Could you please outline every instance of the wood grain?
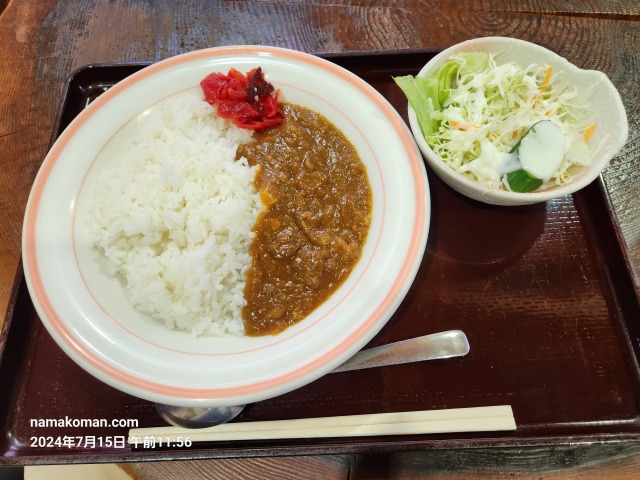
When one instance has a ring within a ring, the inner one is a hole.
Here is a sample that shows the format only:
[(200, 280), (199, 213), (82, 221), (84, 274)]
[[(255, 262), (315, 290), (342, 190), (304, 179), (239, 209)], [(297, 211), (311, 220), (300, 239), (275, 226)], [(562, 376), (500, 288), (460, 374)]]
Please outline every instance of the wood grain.
[(56, 110), (42, 111), (42, 105), (49, 102), (43, 90), (26, 79), (34, 79), (38, 55), (36, 39), (39, 35), (39, 27), (47, 11), (46, 2), (27, 2), (20, 4), (14, 3), (7, 7), (0, 17), (0, 56), (2, 67), (0, 71), (0, 83), (1, 87), (0, 106), (0, 174), (0, 232), (0, 311), (4, 312), (8, 303), (12, 281), (15, 274), (20, 255), (21, 229), (23, 212), (33, 179), (46, 151)]
[[(636, 173), (640, 168), (640, 42), (640, 3), (636, 0), (586, 0), (581, 2), (542, 0), (463, 0), (456, 2), (437, 0), (304, 2), (299, 0), (193, 2), (189, 0), (163, 1), (101, 0), (0, 0), (0, 226), (0, 312), (6, 311), (20, 254), (22, 219), (31, 184), (45, 155), (60, 106), (66, 80), (73, 70), (88, 63), (154, 61), (199, 48), (236, 44), (266, 44), (313, 52), (396, 50), (446, 46), (476, 36), (505, 35), (533, 41), (554, 50), (579, 66), (605, 71), (621, 93), (630, 124), (629, 140), (603, 176), (637, 290), (640, 294), (640, 184)], [(293, 458), (132, 464), (124, 467), (142, 478), (414, 478), (476, 478), (631, 479), (640, 477), (640, 445), (582, 445), (530, 449), (417, 452), (384, 456), (341, 456)]]
[[(609, 480), (637, 478), (640, 474), (640, 446), (635, 444), (605, 445), (563, 445), (551, 449), (538, 447), (494, 449), (451, 450), (398, 453), (392, 456), (382, 456), (368, 455), (357, 456), (351, 467), (349, 480), (380, 480), (385, 479), (406, 480), (420, 478), (428, 478), (432, 480), (471, 480), (481, 478), (490, 478), (494, 480), (505, 480), (515, 478), (522, 480)], [(452, 475), (454, 468), (456, 473)]]
[(234, 479), (251, 480), (281, 480), (285, 479), (308, 480), (344, 480), (349, 478), (349, 466), (353, 458), (348, 455), (340, 456), (307, 457), (257, 458), (250, 462), (237, 459), (165, 462), (151, 462), (124, 464), (119, 464), (120, 468), (133, 478), (140, 480), (161, 478), (165, 480), (230, 480)]

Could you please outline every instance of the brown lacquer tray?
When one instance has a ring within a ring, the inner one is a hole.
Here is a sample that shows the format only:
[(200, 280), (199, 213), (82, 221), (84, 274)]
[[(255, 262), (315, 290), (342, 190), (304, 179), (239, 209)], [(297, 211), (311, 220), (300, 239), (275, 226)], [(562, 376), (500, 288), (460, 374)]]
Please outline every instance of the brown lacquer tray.
[[(74, 425), (73, 419), (136, 420), (140, 427), (162, 426), (153, 404), (114, 390), (86, 373), (65, 355), (46, 332), (34, 310), (20, 271), (0, 341), (0, 418), (3, 423), (0, 447), (4, 464), (115, 461), (366, 452), (439, 448), (490, 447), (640, 439), (639, 370), (640, 307), (601, 183), (597, 181), (575, 195), (534, 206), (505, 208), (480, 204), (457, 195), (428, 170), (433, 208), (427, 251), (414, 284), (397, 312), (370, 344), (377, 345), (442, 330), (461, 329), (467, 333), (472, 348), (467, 357), (329, 375), (288, 394), (248, 406), (237, 421), (248, 421), (507, 404), (512, 405), (518, 428), (513, 432), (328, 439), (231, 442), (193, 445), (189, 448), (131, 448), (123, 442), (128, 430), (127, 426)], [(390, 76), (417, 72), (435, 53), (426, 50), (393, 53), (333, 56), (327, 58), (355, 72), (381, 92), (406, 119), (406, 101)], [(89, 102), (118, 81), (141, 68), (142, 64), (111, 64), (82, 67), (71, 76), (54, 138)], [(61, 426), (45, 426), (44, 419), (61, 419)]]

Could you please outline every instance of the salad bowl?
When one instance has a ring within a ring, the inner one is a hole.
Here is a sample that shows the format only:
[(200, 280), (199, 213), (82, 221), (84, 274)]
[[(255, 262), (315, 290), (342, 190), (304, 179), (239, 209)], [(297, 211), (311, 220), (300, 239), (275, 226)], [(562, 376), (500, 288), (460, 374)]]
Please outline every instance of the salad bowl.
[[(571, 165), (566, 181), (553, 183), (532, 191), (512, 191), (509, 186), (491, 185), (481, 182), (472, 174), (464, 173), (464, 165), (452, 166), (443, 159), (426, 139), (416, 111), (410, 102), (408, 112), (410, 126), (419, 147), (431, 169), (448, 185), (465, 196), (484, 203), (508, 206), (534, 204), (571, 194), (583, 188), (597, 178), (626, 142), (628, 135), (627, 116), (620, 95), (605, 73), (599, 71), (581, 69), (553, 51), (533, 43), (513, 38), (501, 37), (485, 37), (465, 41), (446, 49), (434, 57), (422, 68), (417, 77), (424, 79), (438, 75), (439, 70), (454, 57), (471, 53), (486, 53), (494, 57), (496, 66), (512, 62), (526, 70), (533, 64), (543, 65), (548, 71), (546, 82), (551, 73), (564, 85), (575, 89), (577, 98), (586, 105), (593, 120), (592, 126), (584, 136), (590, 150), (590, 157), (581, 164)], [(522, 112), (513, 109), (513, 116), (522, 116)], [(504, 147), (505, 155), (513, 147)], [(462, 141), (460, 149), (469, 148)], [(543, 93), (546, 86), (540, 86)], [(473, 120), (464, 119), (470, 124)]]

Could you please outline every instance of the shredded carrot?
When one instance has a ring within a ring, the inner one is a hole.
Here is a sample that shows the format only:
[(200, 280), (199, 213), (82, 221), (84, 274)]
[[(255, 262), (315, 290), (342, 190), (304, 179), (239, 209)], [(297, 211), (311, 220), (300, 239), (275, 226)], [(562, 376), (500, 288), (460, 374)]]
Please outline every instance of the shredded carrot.
[(538, 104), (538, 100), (539, 96), (537, 93), (534, 93), (532, 96), (532, 109), (534, 109), (536, 108)]
[(518, 132), (514, 130), (512, 133), (512, 139), (515, 139), (517, 137), (518, 133)]
[(532, 108), (536, 108), (539, 102), (538, 103), (538, 98), (542, 97), (542, 96), (545, 91), (550, 79), (552, 71), (552, 67), (549, 67), (546, 72), (543, 82), (539, 90), (540, 95), (537, 94), (539, 93), (534, 93), (532, 97)]
[(549, 67), (544, 78), (543, 83), (540, 89), (542, 93), (543, 92), (545, 91), (550, 79), (552, 71), (552, 69), (553, 68)]
[(457, 128), (464, 129), (477, 128), (473, 125), (465, 122), (449, 121), (449, 125), (452, 127)]
[(596, 127), (596, 126), (595, 122), (594, 124), (591, 124), (584, 134), (583, 138), (586, 141), (590, 138), (594, 131)]

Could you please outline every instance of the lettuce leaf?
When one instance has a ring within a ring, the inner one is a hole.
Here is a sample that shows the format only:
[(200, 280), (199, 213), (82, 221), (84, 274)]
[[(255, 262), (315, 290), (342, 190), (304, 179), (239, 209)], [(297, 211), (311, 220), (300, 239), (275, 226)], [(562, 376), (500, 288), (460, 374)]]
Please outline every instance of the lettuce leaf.
[(449, 98), (451, 90), (455, 85), (458, 73), (470, 73), (483, 71), (488, 67), (489, 57), (486, 53), (462, 53), (441, 67), (435, 75), (426, 78), (410, 76), (392, 77), (404, 93), (415, 112), (424, 137), (427, 138), (438, 132), (442, 118), (441, 112), (444, 104)]
[(400, 77), (393, 77), (394, 80), (404, 93), (415, 112), (423, 134), (425, 138), (430, 136), (438, 130), (439, 125), (439, 121), (434, 118), (434, 112), (441, 110), (438, 92), (438, 80), (433, 78), (423, 78), (409, 75)]

